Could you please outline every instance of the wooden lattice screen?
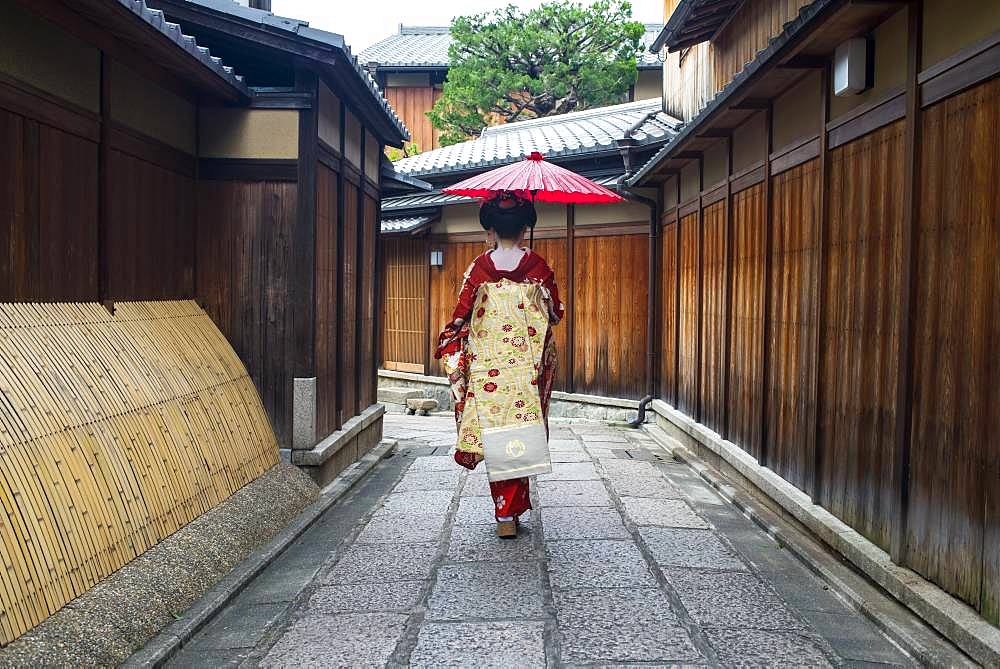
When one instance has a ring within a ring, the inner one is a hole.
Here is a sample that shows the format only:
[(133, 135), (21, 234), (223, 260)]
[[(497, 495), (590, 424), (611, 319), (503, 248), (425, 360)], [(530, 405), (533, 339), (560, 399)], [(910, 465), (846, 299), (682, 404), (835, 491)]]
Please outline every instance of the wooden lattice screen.
[(393, 370), (426, 374), (424, 365), (428, 339), (427, 326), (428, 262), (423, 241), (406, 238), (386, 238), (383, 243), (385, 278), (385, 294), (383, 326), (383, 368)]
[(141, 302), (117, 304), (114, 316), (98, 304), (0, 304), (0, 644), (9, 643), (97, 583), (276, 464), (278, 455), (275, 438), (253, 383), (235, 352), (207, 315), (193, 302)]

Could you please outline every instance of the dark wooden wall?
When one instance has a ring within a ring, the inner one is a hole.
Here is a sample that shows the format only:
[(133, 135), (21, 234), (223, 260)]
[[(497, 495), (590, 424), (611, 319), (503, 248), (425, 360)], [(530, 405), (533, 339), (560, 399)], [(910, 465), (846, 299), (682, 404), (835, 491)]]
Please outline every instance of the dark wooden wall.
[(359, 315), (358, 396), (357, 413), (361, 412), (376, 401), (377, 374), (375, 316), (376, 306), (376, 270), (376, 249), (379, 221), (377, 200), (366, 193), (363, 197), (363, 215), (361, 231), (359, 267), (365, 268), (359, 273), (360, 291)]
[(343, 218), (340, 259), (341, 269), (340, 302), (341, 316), (339, 341), (340, 355), (341, 402), (338, 408), (340, 425), (356, 413), (360, 395), (357, 383), (359, 370), (358, 363), (358, 335), (359, 331), (358, 288), (358, 265), (359, 231), (358, 227), (359, 203), (358, 185), (350, 181), (345, 181), (343, 196)]
[[(98, 144), (95, 136), (85, 137), (0, 107), (0, 301), (96, 301), (98, 293)], [(24, 111), (30, 111), (32, 100), (26, 94)], [(87, 117), (95, 130), (97, 121)]]
[(280, 443), (289, 443), (291, 425), (292, 377), (290, 370), (288, 295), (292, 260), (290, 240), (296, 213), (297, 183), (285, 182), (201, 181), (198, 185), (198, 220), (205, 223), (197, 227), (197, 299), (236, 350), (256, 385)]
[(338, 213), (338, 173), (321, 163), (317, 167), (316, 244), (315, 300), (316, 304), (315, 325), (315, 358), (317, 385), (317, 434), (326, 435), (341, 427), (338, 415), (338, 387), (340, 382), (338, 354), (339, 328), (338, 315), (339, 293), (339, 245), (340, 223)]
[[(679, 224), (676, 210), (665, 212), (660, 255), (661, 397), (737, 444), (900, 561), (973, 606), (991, 621), (1000, 620), (1000, 361), (1000, 143), (1000, 80), (994, 79), (923, 108), (915, 134), (921, 160), (916, 166), (915, 225), (907, 231), (906, 120), (898, 116), (879, 121), (823, 153), (819, 140), (765, 181), (771, 163), (731, 181), (731, 203), (686, 203)], [(904, 313), (905, 239), (914, 240), (912, 315)], [(719, 320), (729, 290), (728, 348), (719, 348)], [(913, 361), (899, 358), (909, 339)], [(907, 369), (913, 374), (907, 395), (902, 380)], [(719, 420), (720, 391), (728, 414)], [(722, 224), (728, 215), (730, 254)]]

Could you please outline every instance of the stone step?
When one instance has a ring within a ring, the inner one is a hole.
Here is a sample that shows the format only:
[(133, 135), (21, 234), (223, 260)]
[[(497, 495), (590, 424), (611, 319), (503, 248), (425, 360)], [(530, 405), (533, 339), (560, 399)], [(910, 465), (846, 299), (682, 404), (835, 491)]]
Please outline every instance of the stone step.
[(423, 390), (404, 387), (378, 387), (377, 400), (381, 403), (392, 404), (406, 406), (407, 400), (412, 399), (423, 398)]

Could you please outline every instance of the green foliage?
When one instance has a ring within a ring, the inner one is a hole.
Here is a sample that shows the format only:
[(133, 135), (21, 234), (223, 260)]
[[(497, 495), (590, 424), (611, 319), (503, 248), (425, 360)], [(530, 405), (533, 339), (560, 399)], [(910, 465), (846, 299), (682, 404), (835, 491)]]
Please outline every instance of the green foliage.
[(388, 147), (386, 153), (388, 159), (392, 162), (417, 155), (421, 152), (419, 145), (413, 142), (405, 142), (402, 149), (392, 147)]
[(500, 120), (505, 122), (552, 115), (620, 102), (637, 77), (636, 60), (644, 30), (643, 23), (631, 21), (631, 5), (623, 0), (600, 0), (587, 7), (564, 0), (558, 0), (524, 13), (513, 5), (493, 12), (453, 19), (451, 28), (450, 67), (442, 95), (428, 115), (434, 126), (442, 131), (441, 144), (446, 145), (464, 141), (479, 134), (483, 128)]

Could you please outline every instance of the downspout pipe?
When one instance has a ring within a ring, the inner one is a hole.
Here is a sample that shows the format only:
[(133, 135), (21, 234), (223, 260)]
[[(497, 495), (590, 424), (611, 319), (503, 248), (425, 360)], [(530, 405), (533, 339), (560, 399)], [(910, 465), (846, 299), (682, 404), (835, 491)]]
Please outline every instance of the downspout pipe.
[(638, 417), (628, 425), (636, 428), (644, 422), (646, 409), (656, 393), (655, 385), (656, 360), (657, 356), (655, 344), (656, 292), (656, 265), (660, 209), (659, 201), (629, 190), (624, 184), (631, 170), (631, 152), (633, 141), (628, 139), (618, 141), (627, 173), (618, 182), (617, 189), (627, 200), (643, 204), (649, 208), (648, 280), (647, 303), (647, 346), (646, 367), (647, 393), (640, 403)]

